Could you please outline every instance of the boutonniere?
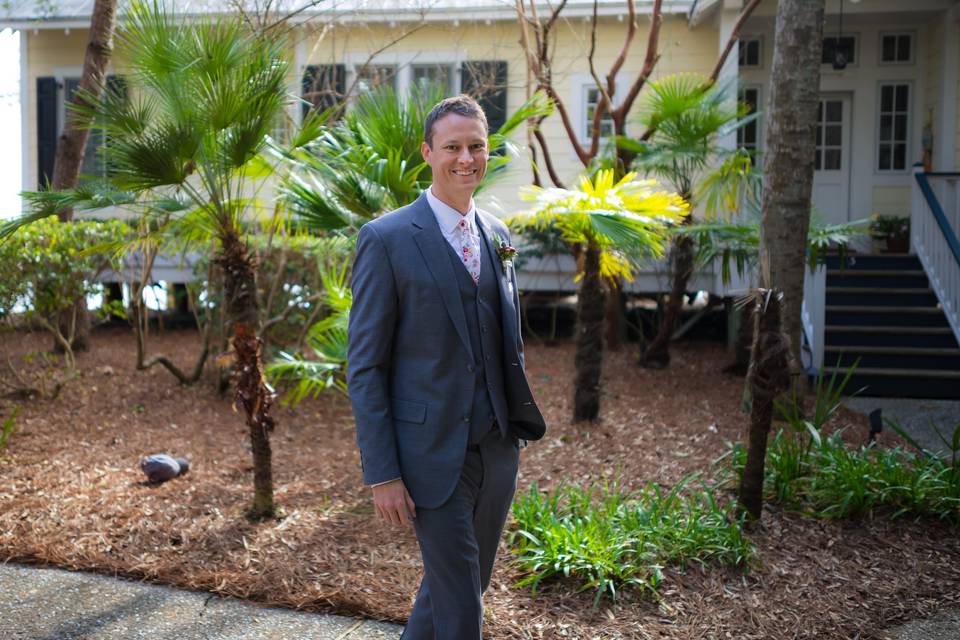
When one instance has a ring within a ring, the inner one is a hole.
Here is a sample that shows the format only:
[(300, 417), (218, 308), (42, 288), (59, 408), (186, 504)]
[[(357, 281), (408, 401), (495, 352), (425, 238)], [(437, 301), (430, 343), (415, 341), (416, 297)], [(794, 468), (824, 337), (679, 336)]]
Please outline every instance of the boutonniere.
[(497, 255), (500, 259), (504, 269), (510, 269), (513, 265), (513, 259), (520, 253), (517, 249), (511, 245), (498, 234), (496, 234), (495, 237)]

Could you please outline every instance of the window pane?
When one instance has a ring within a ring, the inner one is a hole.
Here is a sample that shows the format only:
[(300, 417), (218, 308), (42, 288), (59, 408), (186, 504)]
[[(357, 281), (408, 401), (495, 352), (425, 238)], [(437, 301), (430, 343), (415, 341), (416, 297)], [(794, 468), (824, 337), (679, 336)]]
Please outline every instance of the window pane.
[(908, 105), (909, 85), (904, 84), (896, 86), (896, 111), (907, 111)]
[(894, 139), (898, 141), (905, 141), (907, 138), (907, 118), (906, 114), (899, 114), (894, 117)]
[(891, 62), (896, 61), (897, 49), (897, 40), (896, 36), (883, 36), (882, 41), (882, 51), (881, 60), (884, 62)]
[(822, 169), (821, 154), (823, 153), (819, 150), (818, 149), (815, 153), (815, 170), (819, 171), (820, 170)]
[(389, 86), (395, 89), (396, 77), (396, 68), (392, 65), (368, 65), (366, 69), (358, 70), (357, 92), (362, 93), (367, 92), (382, 86)]
[(824, 64), (831, 64), (833, 61), (836, 48), (836, 38), (827, 37), (823, 39), (821, 62)]
[(879, 139), (882, 141), (888, 141), (892, 139), (892, 116), (888, 115), (881, 115), (880, 120), (880, 130)]
[(830, 126), (827, 126), (825, 130), (826, 137), (824, 143), (828, 146), (841, 146), (842, 142), (842, 127), (838, 125), (834, 125)]
[(817, 147), (823, 147), (823, 126), (818, 124), (816, 128), (816, 141), (815, 143)]
[(879, 144), (879, 157), (878, 168), (881, 170), (887, 170), (891, 169), (891, 144)]
[(422, 91), (428, 90), (432, 86), (441, 87), (446, 94), (450, 92), (449, 84), (450, 68), (446, 65), (413, 65), (412, 69), (414, 84)]
[(888, 112), (893, 110), (893, 99), (894, 87), (889, 85), (881, 86), (881, 106), (880, 104), (881, 111)]
[(747, 42), (747, 64), (750, 66), (759, 66), (760, 58), (760, 40), (751, 40)]
[(842, 102), (834, 100), (826, 101), (825, 105), (826, 109), (826, 122), (840, 122), (842, 119)]
[(841, 149), (826, 149), (824, 152), (824, 166), (825, 170), (841, 170)]
[(906, 144), (896, 144), (893, 148), (893, 164), (892, 168), (896, 170), (902, 170), (906, 168)]
[(897, 37), (897, 50), (896, 57), (897, 61), (907, 62), (910, 61), (911, 37), (909, 34), (904, 34)]

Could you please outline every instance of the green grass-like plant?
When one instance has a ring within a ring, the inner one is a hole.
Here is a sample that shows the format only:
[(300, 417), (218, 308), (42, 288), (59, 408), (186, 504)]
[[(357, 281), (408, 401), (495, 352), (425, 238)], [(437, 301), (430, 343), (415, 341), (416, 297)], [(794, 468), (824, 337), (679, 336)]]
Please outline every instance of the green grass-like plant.
[[(852, 367), (843, 377), (819, 378), (816, 383), (816, 395), (812, 411), (805, 415), (796, 399), (790, 406), (780, 405), (778, 410), (787, 422), (787, 427), (776, 432), (768, 447), (765, 468), (765, 492), (768, 498), (789, 508), (805, 511), (818, 516), (840, 518), (863, 516), (882, 509), (892, 517), (932, 517), (960, 525), (960, 467), (956, 466), (957, 450), (960, 446), (960, 424), (949, 441), (941, 435), (948, 447), (956, 443), (951, 460), (945, 460), (922, 449), (897, 425), (890, 426), (916, 448), (916, 452), (899, 447), (888, 449), (871, 444), (853, 448), (843, 441), (841, 430), (825, 438), (821, 430), (840, 406), (845, 387), (854, 371)], [(743, 444), (733, 444), (729, 460), (736, 479), (742, 474), (746, 456)]]
[(2, 451), (6, 446), (15, 429), (15, 421), (20, 409), (19, 407), (15, 407), (11, 413), (4, 419), (0, 423), (0, 451)]
[(605, 594), (615, 601), (622, 589), (630, 587), (655, 596), (663, 579), (662, 567), (671, 565), (683, 568), (692, 562), (744, 566), (753, 555), (753, 547), (744, 534), (732, 506), (721, 504), (708, 489), (684, 492), (692, 477), (686, 477), (670, 491), (652, 483), (636, 493), (625, 491), (616, 482), (587, 487), (565, 485), (552, 492), (540, 492), (535, 484), (515, 500), (513, 507), (515, 526), (510, 538), (518, 563), (527, 574), (517, 586), (529, 586), (534, 593), (543, 580), (562, 577), (576, 580), (580, 590), (595, 591), (594, 607)]

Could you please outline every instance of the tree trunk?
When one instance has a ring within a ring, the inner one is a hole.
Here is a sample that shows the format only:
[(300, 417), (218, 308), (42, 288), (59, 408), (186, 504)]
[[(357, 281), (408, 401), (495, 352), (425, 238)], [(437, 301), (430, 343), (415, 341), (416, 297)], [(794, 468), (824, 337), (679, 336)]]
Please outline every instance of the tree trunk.
[(605, 346), (610, 352), (619, 350), (625, 331), (625, 324), (624, 320), (625, 312), (624, 295), (622, 291), (622, 283), (620, 278), (608, 278), (603, 281), (605, 301)]
[(753, 521), (759, 519), (762, 511), (765, 462), (768, 436), (771, 425), (775, 398), (788, 388), (790, 380), (789, 369), (789, 341), (782, 331), (782, 294), (776, 290), (758, 289), (753, 306), (754, 339), (752, 351), (753, 355), (748, 376), (752, 399), (747, 456), (739, 492), (740, 506)]
[[(86, 49), (79, 88), (98, 95), (105, 83), (106, 70), (111, 54), (116, 11), (116, 0), (95, 0), (90, 22), (90, 36)], [(89, 134), (90, 117), (68, 111), (62, 134), (58, 139), (50, 188), (56, 192), (75, 188), (78, 182)], [(82, 296), (76, 300), (72, 308), (62, 313), (58, 323), (64, 327), (76, 318), (72, 347), (75, 352), (88, 349), (90, 324), (85, 300)], [(66, 209), (57, 214), (61, 221), (73, 220), (73, 209)], [(60, 345), (55, 345), (55, 349), (61, 349)]]
[(583, 253), (583, 276), (578, 293), (577, 326), (577, 336), (575, 360), (575, 380), (574, 413), (573, 418), (575, 422), (596, 420), (599, 414), (600, 394), (600, 381), (602, 366), (603, 340), (604, 298), (600, 274), (600, 247), (590, 242)]
[(259, 313), (256, 283), (256, 266), (248, 247), (238, 236), (231, 234), (222, 239), (222, 250), (216, 261), (224, 272), (225, 292), (225, 309), (228, 320), (228, 331), (232, 334), (231, 343), (234, 362), (233, 382), (236, 388), (234, 406), (246, 415), (252, 451), (254, 480), (254, 499), (248, 515), (255, 520), (275, 516), (272, 475), (272, 455), (269, 434), (276, 424), (269, 411), (275, 396), (265, 382), (263, 371), (262, 341), (258, 334)]
[(781, 289), (784, 295), (784, 329), (789, 338), (793, 366), (798, 369), (800, 361), (801, 317), (806, 250), (810, 215), (815, 152), (815, 131), (819, 101), (820, 64), (824, 14), (824, 0), (780, 0), (777, 11), (774, 48), (766, 123), (760, 239), (760, 270), (762, 287)]
[[(687, 291), (687, 287), (694, 268), (694, 240), (687, 235), (675, 235), (671, 246), (671, 260), (672, 282), (671, 291), (656, 335), (641, 355), (639, 363), (644, 368), (662, 369), (669, 365), (670, 359), (669, 346), (681, 314), (684, 297)], [(692, 224), (692, 216), (687, 216), (682, 224)]]

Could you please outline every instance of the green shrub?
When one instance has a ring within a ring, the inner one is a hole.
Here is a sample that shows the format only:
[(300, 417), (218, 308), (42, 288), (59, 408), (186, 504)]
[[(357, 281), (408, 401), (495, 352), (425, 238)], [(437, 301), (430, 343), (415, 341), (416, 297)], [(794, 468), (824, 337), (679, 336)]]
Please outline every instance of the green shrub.
[[(768, 498), (790, 508), (802, 510), (824, 517), (851, 517), (865, 515), (883, 508), (891, 517), (910, 516), (934, 517), (960, 525), (960, 467), (956, 466), (957, 450), (960, 445), (960, 424), (956, 429), (951, 440), (941, 437), (953, 453), (951, 461), (946, 461), (921, 449), (916, 453), (901, 448), (885, 449), (875, 445), (848, 447), (839, 431), (826, 438), (822, 436), (822, 429), (839, 407), (844, 389), (854, 371), (852, 367), (838, 383), (836, 373), (828, 380), (818, 378), (813, 410), (807, 418), (796, 400), (790, 406), (780, 405), (779, 410), (789, 426), (776, 432), (769, 444), (765, 464), (765, 492)], [(733, 446), (727, 462), (738, 480), (745, 463), (745, 449), (739, 442)], [(890, 425), (912, 444), (917, 445), (895, 425)]]
[(515, 500), (513, 507), (515, 529), (511, 534), (511, 543), (520, 566), (528, 573), (517, 586), (530, 586), (534, 592), (543, 580), (558, 577), (570, 578), (578, 582), (580, 590), (595, 590), (595, 606), (606, 593), (613, 600), (624, 587), (632, 587), (651, 594), (656, 593), (662, 581), (662, 566), (673, 565), (682, 569), (691, 562), (743, 566), (752, 555), (753, 550), (730, 506), (721, 505), (709, 490), (684, 493), (690, 478), (686, 478), (668, 492), (654, 483), (637, 492), (625, 492), (616, 483), (585, 488), (567, 484), (552, 492), (542, 494), (535, 485)]

